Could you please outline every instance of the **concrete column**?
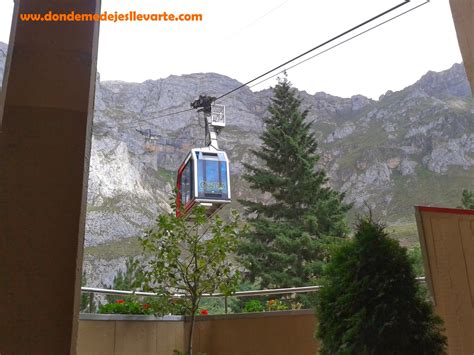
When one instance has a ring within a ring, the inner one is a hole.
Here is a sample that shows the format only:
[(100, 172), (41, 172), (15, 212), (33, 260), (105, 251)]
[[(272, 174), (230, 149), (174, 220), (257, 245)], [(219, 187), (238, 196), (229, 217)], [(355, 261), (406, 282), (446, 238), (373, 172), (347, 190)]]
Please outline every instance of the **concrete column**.
[(0, 126), (0, 354), (75, 354), (79, 306), (89, 158), (95, 84), (98, 31), (98, 22), (23, 22), (17, 17), (22, 13), (90, 13), (98, 13), (101, 0), (16, 0), (3, 87)]
[(474, 93), (474, 1), (470, 0), (450, 0), (450, 4), (458, 40), (462, 55), (464, 64), (470, 83), (472, 92)]
[(417, 225), (423, 256), (426, 279), (438, 313), (444, 320), (445, 332), (448, 339), (448, 355), (470, 355), (474, 354), (474, 220), (474, 210), (467, 210), (417, 206), (416, 211)]

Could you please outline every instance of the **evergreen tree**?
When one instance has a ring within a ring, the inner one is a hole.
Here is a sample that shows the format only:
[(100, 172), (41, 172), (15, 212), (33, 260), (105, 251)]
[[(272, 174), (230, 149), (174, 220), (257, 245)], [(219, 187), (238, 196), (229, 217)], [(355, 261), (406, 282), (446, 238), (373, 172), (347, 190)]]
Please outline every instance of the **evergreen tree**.
[(419, 292), (415, 274), (405, 249), (399, 246), (398, 242), (388, 237), (383, 226), (368, 219), (363, 219), (359, 223), (354, 239), (347, 242), (335, 252), (326, 268), (324, 286), (319, 292), (316, 310), (319, 321), (317, 334), (321, 341), (321, 354), (428, 354), (433, 355), (445, 353), (446, 339), (442, 332), (442, 320), (434, 314), (431, 304)]
[(271, 202), (239, 201), (244, 205), (251, 229), (243, 237), (239, 252), (246, 267), (250, 281), (259, 280), (262, 287), (283, 287), (300, 286), (310, 284), (320, 274), (325, 256), (324, 245), (329, 237), (343, 237), (347, 231), (345, 215), (350, 207), (342, 202), (344, 195), (335, 191), (328, 186), (328, 179), (323, 169), (315, 169), (320, 158), (317, 152), (317, 142), (311, 130), (311, 123), (306, 121), (308, 112), (300, 109), (301, 101), (297, 96), (286, 77), (280, 80), (274, 90), (274, 96), (268, 109), (270, 114), (265, 120), (265, 132), (261, 135), (262, 145), (260, 149), (251, 151), (259, 161), (258, 165), (244, 164), (247, 172), (243, 177), (249, 183), (251, 188), (271, 195)]

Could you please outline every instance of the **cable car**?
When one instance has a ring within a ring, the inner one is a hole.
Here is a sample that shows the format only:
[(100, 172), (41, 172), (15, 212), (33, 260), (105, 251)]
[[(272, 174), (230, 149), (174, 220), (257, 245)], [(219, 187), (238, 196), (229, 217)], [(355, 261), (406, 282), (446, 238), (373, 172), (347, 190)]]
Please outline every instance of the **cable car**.
[(206, 140), (207, 146), (202, 148), (195, 148), (190, 151), (178, 169), (177, 182), (176, 213), (177, 217), (187, 217), (195, 206), (199, 205), (206, 207), (206, 214), (208, 218), (217, 212), (225, 205), (231, 202), (229, 161), (226, 153), (218, 148), (217, 141), (217, 135), (225, 125), (225, 108), (221, 105), (212, 105), (213, 98), (205, 96), (200, 96), (199, 100), (194, 101), (191, 107), (203, 109), (197, 112), (203, 112), (206, 131)]
[(206, 216), (211, 216), (226, 204), (231, 202), (229, 167), (229, 162), (226, 153), (209, 147), (192, 149), (183, 162), (178, 172), (177, 183), (178, 196), (177, 197), (177, 216), (179, 217), (188, 215), (195, 205), (201, 205), (206, 207)]

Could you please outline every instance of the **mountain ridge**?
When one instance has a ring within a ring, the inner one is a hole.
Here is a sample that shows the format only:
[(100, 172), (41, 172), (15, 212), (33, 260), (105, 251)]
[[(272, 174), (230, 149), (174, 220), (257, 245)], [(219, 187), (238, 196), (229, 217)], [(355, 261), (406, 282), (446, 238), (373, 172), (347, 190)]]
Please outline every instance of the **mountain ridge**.
[[(462, 188), (474, 189), (474, 103), (463, 65), (455, 64), (443, 72), (428, 72), (413, 84), (399, 91), (388, 91), (375, 101), (359, 94), (345, 99), (321, 91), (313, 95), (303, 91), (298, 92), (318, 140), (321, 159), (318, 167), (327, 169), (331, 186), (346, 193), (346, 201), (354, 203), (353, 215), (368, 205), (382, 218), (389, 223), (413, 222), (413, 205), (425, 204), (455, 207), (459, 202)], [(162, 117), (170, 113), (188, 109), (190, 103), (201, 94), (219, 95), (241, 85), (237, 80), (217, 73), (196, 73), (181, 75), (171, 75), (166, 78), (135, 83), (120, 81), (102, 81), (97, 77), (86, 225), (86, 246), (84, 266), (91, 285), (110, 284), (117, 267), (123, 265), (125, 256), (139, 253), (135, 238), (154, 223), (157, 213), (170, 210), (168, 199), (174, 185), (175, 171), (188, 151), (195, 146), (203, 146), (204, 133), (193, 111)], [(252, 192), (241, 178), (244, 162), (258, 163), (250, 151), (258, 147), (272, 93), (271, 88), (253, 92), (246, 87), (221, 100), (226, 107), (227, 126), (219, 137), (220, 147), (228, 152), (231, 162), (233, 198), (257, 198), (266, 201), (270, 197)], [(4, 67), (6, 47), (0, 44), (0, 70)], [(150, 129), (151, 138), (143, 133)]]

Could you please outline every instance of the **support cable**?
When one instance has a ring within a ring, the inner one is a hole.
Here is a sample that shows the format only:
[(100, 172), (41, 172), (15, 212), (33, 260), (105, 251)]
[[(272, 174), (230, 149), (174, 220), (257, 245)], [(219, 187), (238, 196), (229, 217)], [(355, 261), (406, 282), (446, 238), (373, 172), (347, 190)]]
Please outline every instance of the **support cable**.
[(345, 31), (318, 45), (307, 51), (266, 72), (249, 81), (226, 93), (216, 98), (215, 102), (216, 101), (221, 99), (253, 82), (258, 80), (267, 75), (273, 72), (310, 53), (330, 43), (363, 26), (403, 6), (409, 3), (411, 0), (406, 0), (401, 3), (373, 17)]
[[(217, 97), (214, 101), (215, 102), (231, 94), (277, 70), (282, 68), (287, 65), (320, 48), (375, 20), (409, 3), (412, 0), (406, 0), (401, 3), (367, 20), (318, 45), (307, 51), (266, 72)], [(282, 73), (306, 62), (343, 44), (383, 25), (412, 11), (430, 2), (430, 0), (426, 0), (425, 2), (395, 16), (351, 37), (324, 50), (289, 67), (248, 87), (251, 88), (264, 82)], [(139, 123), (144, 122), (149, 122), (153, 120), (191, 111), (195, 110), (193, 108), (170, 113), (153, 118), (135, 121)]]
[(431, 1), (428, 0), (408, 10), (378, 24), (370, 28), (347, 39), (324, 50), (291, 66), (284, 69), (271, 76), (264, 79), (248, 87), (252, 88), (277, 76), (296, 67), (329, 51), (349, 41), (358, 37), (379, 27), (387, 23), (420, 7), (429, 3)]

